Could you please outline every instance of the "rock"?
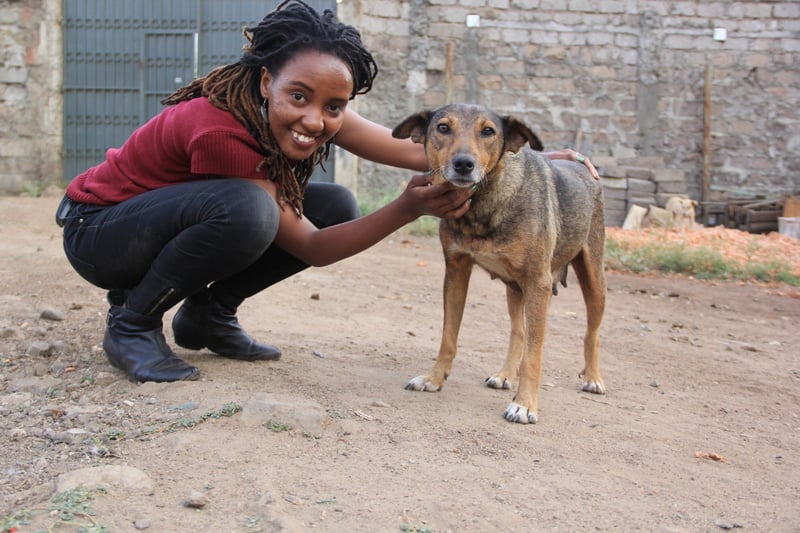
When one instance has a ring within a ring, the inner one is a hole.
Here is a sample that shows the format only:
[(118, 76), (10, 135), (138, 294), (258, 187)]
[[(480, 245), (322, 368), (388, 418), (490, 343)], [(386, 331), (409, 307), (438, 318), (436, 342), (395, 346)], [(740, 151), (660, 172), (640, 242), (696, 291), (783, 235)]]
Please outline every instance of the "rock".
[(14, 428), (9, 431), (9, 438), (13, 441), (19, 441), (24, 439), (27, 435), (27, 431), (23, 428)]
[(730, 530), (743, 527), (742, 525), (736, 523), (732, 523), (725, 520), (719, 519), (715, 519), (715, 525), (720, 528), (726, 530)]
[(149, 528), (150, 526), (150, 521), (147, 519), (138, 519), (133, 522), (133, 524), (135, 529), (140, 530), (144, 530)]
[(53, 443), (61, 443), (69, 445), (80, 444), (91, 438), (91, 433), (84, 429), (78, 428), (74, 428), (60, 432), (50, 432), (46, 435)]
[(64, 315), (59, 311), (50, 307), (46, 307), (41, 310), (40, 314), (40, 318), (45, 320), (58, 321), (64, 321)]
[(46, 357), (50, 355), (51, 347), (50, 343), (46, 341), (35, 341), (31, 343), (26, 351), (26, 355), (33, 356), (41, 356)]
[(33, 395), (29, 392), (14, 392), (0, 396), (0, 406), (8, 408), (12, 408), (23, 407), (28, 404), (33, 400)]
[(62, 381), (50, 376), (42, 377), (23, 377), (12, 380), (9, 384), (8, 390), (15, 392), (27, 392), (37, 396), (46, 394), (55, 389), (59, 389), (62, 385)]
[(317, 434), (321, 433), (323, 427), (329, 420), (327, 413), (323, 407), (317, 403), (304, 398), (289, 398), (284, 395), (279, 397), (264, 393), (259, 393), (243, 405), (240, 419), (243, 424), (253, 426), (267, 424), (270, 420), (278, 421), (302, 432)]
[(208, 505), (209, 501), (208, 497), (204, 494), (196, 490), (192, 490), (188, 497), (183, 501), (183, 506), (190, 508), (201, 509)]
[(100, 486), (108, 488), (115, 487), (131, 492), (135, 492), (144, 495), (152, 495), (154, 490), (152, 481), (145, 473), (138, 469), (127, 465), (109, 465), (104, 466), (85, 468), (65, 473), (59, 476), (56, 487), (58, 493), (84, 486), (94, 488)]
[(98, 386), (104, 387), (109, 385), (119, 380), (118, 376), (110, 372), (100, 371), (94, 377), (94, 384)]

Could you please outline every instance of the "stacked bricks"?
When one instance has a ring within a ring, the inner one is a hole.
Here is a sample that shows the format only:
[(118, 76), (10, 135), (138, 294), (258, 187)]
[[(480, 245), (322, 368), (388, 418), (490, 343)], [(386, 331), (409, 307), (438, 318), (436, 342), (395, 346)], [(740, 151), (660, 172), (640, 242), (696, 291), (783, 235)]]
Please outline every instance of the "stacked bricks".
[(604, 196), (604, 217), (606, 226), (621, 227), (628, 211), (634, 204), (643, 207), (654, 205), (664, 207), (669, 198), (674, 196), (687, 197), (685, 178), (685, 172), (679, 169), (665, 168), (663, 159), (652, 157), (616, 159), (608, 158), (596, 158), (596, 162), (603, 186)]

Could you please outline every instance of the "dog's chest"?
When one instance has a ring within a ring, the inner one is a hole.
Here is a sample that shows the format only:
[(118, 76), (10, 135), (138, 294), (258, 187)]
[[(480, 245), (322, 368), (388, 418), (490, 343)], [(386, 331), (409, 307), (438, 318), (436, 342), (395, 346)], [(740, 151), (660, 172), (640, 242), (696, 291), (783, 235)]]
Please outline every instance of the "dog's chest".
[(485, 270), (494, 278), (498, 278), (506, 282), (517, 282), (520, 277), (520, 267), (513, 259), (520, 256), (512, 251), (499, 247), (496, 242), (489, 240), (472, 240), (468, 241), (448, 240), (445, 244), (445, 255), (468, 255), (477, 264)]

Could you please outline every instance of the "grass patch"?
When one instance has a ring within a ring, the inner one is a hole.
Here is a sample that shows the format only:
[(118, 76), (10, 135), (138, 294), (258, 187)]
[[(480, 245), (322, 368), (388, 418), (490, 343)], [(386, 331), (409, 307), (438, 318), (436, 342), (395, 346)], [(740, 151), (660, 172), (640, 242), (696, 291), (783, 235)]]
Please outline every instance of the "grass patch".
[(0, 517), (0, 533), (15, 533), (21, 531), (21, 526), (30, 525), (32, 516), (31, 512), (26, 510), (22, 510), (6, 516)]
[(755, 258), (754, 248), (744, 262), (727, 258), (717, 249), (711, 246), (690, 247), (680, 242), (649, 242), (645, 244), (635, 245), (612, 236), (607, 236), (605, 250), (605, 261), (607, 268), (617, 271), (639, 274), (646, 273), (672, 273), (692, 276), (698, 279), (713, 280), (755, 281), (769, 283), (781, 283), (796, 287), (800, 286), (800, 277), (792, 274), (791, 266), (787, 263), (777, 260), (762, 262)]
[(239, 404), (231, 402), (224, 405), (219, 409), (207, 412), (199, 417), (193, 418), (184, 418), (170, 424), (164, 431), (167, 432), (172, 432), (181, 429), (194, 427), (210, 419), (218, 419), (224, 417), (230, 417), (242, 410), (242, 408)]
[[(89, 489), (85, 487), (80, 487), (54, 495), (52, 499), (50, 509), (53, 515), (58, 517), (61, 523), (73, 523), (78, 526), (80, 532), (89, 533), (108, 533), (107, 527), (97, 523), (93, 518), (96, 514), (91, 508), (89, 503), (93, 498), (94, 493), (104, 494), (106, 491), (100, 488), (93, 489)], [(90, 522), (89, 524), (81, 524), (74, 522), (77, 516)]]
[(275, 432), (282, 432), (291, 431), (292, 426), (281, 421), (270, 418), (264, 425), (269, 430)]
[[(439, 218), (431, 216), (425, 215), (404, 226), (403, 230), (414, 236), (423, 237), (435, 236), (438, 235), (439, 222)], [(358, 202), (361, 213), (365, 215), (376, 211), (394, 200), (400, 194), (388, 193), (379, 197), (368, 197), (363, 198), (359, 197)]]

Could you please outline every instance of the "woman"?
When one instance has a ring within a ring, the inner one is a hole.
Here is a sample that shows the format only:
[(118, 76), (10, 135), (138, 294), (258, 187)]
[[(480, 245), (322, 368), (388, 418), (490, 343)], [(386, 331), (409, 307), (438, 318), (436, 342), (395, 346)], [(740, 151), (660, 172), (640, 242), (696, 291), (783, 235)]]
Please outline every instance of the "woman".
[[(431, 185), (425, 175), (414, 176), (401, 196), (381, 209), (360, 219), (355, 197), (342, 186), (308, 181), (316, 165), (326, 157), (333, 142), (357, 155), (381, 163), (414, 170), (427, 169), (421, 146), (392, 138), (390, 130), (362, 118), (347, 107), (349, 100), (370, 90), (378, 68), (353, 27), (340, 23), (330, 11), (320, 14), (300, 1), (288, 0), (244, 33), (249, 42), (239, 62), (218, 68), (165, 99), (166, 109), (134, 132), (121, 148), (108, 150), (106, 160), (73, 179), (56, 216), (64, 227), (64, 249), (75, 270), (92, 284), (108, 290), (109, 310), (103, 346), (110, 363), (125, 372), (131, 380), (167, 382), (199, 378), (199, 369), (180, 359), (169, 347), (163, 333), (162, 314), (184, 299), (172, 322), (175, 343), (190, 350), (206, 348), (221, 356), (249, 361), (279, 359), (279, 349), (253, 340), (239, 325), (235, 312), (244, 299), (311, 265), (324, 266), (360, 252), (419, 216), (458, 217), (467, 212), (472, 191)], [(550, 154), (554, 158), (577, 158), (577, 153), (567, 150)]]

